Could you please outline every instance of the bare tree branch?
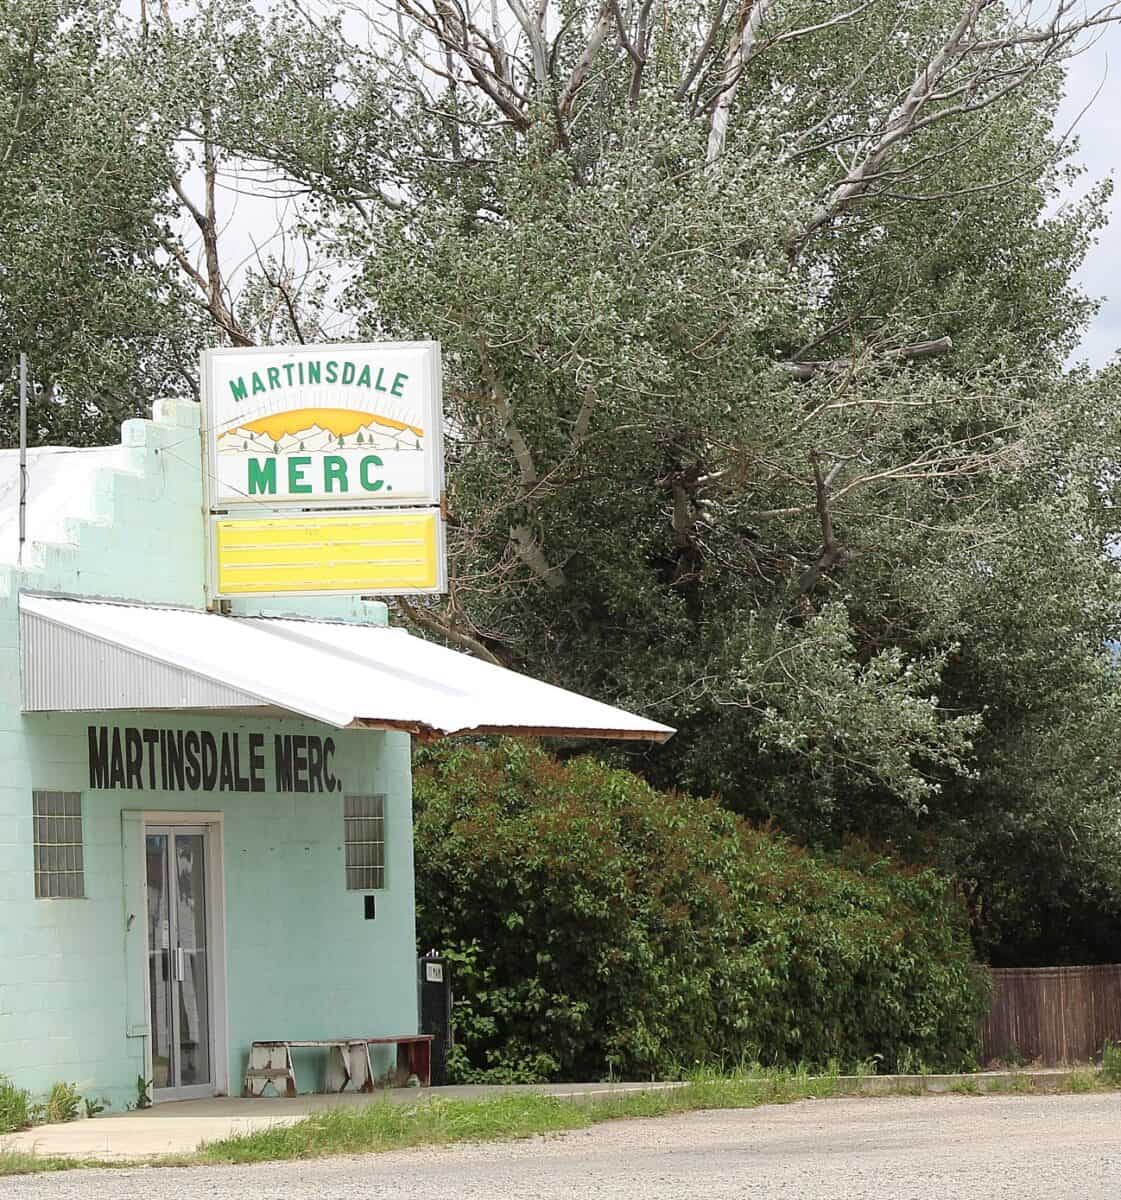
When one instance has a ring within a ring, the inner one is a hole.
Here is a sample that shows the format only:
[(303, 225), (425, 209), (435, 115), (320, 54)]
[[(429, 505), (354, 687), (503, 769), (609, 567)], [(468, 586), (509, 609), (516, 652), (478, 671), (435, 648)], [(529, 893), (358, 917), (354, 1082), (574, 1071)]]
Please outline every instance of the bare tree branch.
[(568, 116), (577, 93), (585, 82), (610, 28), (612, 7), (611, 0), (603, 0), (598, 17), (573, 68), (568, 80), (560, 94), (557, 103), (557, 110), (562, 120)]
[(549, 85), (548, 64), (548, 52), (545, 35), (545, 20), (548, 9), (548, 0), (537, 0), (535, 11), (531, 14), (523, 0), (506, 0), (526, 36), (533, 62), (533, 74), (539, 98), (544, 96)]
[(728, 0), (719, 0), (712, 21), (704, 38), (681, 78), (675, 91), (676, 100), (683, 101), (689, 93), (694, 83), (704, 68), (719, 37), (726, 13)]
[(809, 456), (813, 473), (815, 489), (815, 505), (822, 531), (822, 549), (818, 558), (801, 576), (798, 583), (799, 594), (806, 595), (811, 592), (823, 576), (844, 560), (846, 552), (836, 540), (829, 502), (828, 485), (836, 477), (837, 469), (832, 470), (828, 480), (823, 476), (817, 450), (812, 450)]
[(997, 0), (968, 0), (959, 19), (940, 45), (918, 66), (908, 90), (880, 130), (855, 157), (841, 181), (833, 187), (802, 227), (792, 233), (787, 242), (788, 257), (794, 262), (810, 238), (848, 209), (854, 200), (866, 193), (898, 146), (931, 125), (988, 108), (1025, 85), (1047, 67), (1056, 64), (1081, 34), (1095, 27), (1121, 20), (1121, 4), (1111, 3), (1081, 19), (1065, 20), (1071, 8), (1070, 0), (1059, 0), (1050, 22), (1041, 27), (1016, 28), (995, 39), (980, 32), (981, 17)]
[(506, 666), (482, 641), (451, 622), (443, 620), (431, 609), (410, 600), (403, 596), (397, 596), (394, 603), (411, 623), (468, 651), (475, 656), (499, 667)]
[[(489, 97), (513, 125), (524, 130), (529, 128), (528, 98), (515, 88), (506, 71), (506, 57), (481, 30), (469, 23), (460, 6), (453, 0), (435, 0), (431, 11), (412, 0), (397, 0), (400, 9), (423, 29), (434, 35), (442, 47), (451, 51), (462, 61), (477, 86)], [(493, 59), (489, 65), (480, 54), (480, 47), (472, 41), (472, 34), (478, 35), (484, 51)]]
[(726, 51), (720, 89), (713, 103), (709, 119), (709, 129), (706, 153), (706, 166), (711, 167), (722, 157), (732, 108), (747, 65), (757, 49), (761, 26), (776, 0), (741, 0), (737, 17), (737, 26)]
[[(497, 414), (517, 465), (524, 495), (531, 501), (540, 479), (532, 451), (515, 419), (512, 406), (504, 384), (494, 366), (485, 341), (479, 340), (480, 363), (489, 389), (487, 399)], [(559, 590), (566, 583), (563, 569), (549, 563), (535, 535), (526, 523), (515, 523), (508, 534), (518, 556), (550, 590)]]
[[(879, 356), (879, 360), (898, 364), (946, 354), (952, 350), (953, 345), (951, 337), (943, 337), (938, 339), (885, 350)], [(844, 374), (853, 369), (854, 360), (846, 357), (826, 360), (788, 361), (778, 364), (796, 380), (807, 381), (819, 373)]]
[[(229, 300), (220, 260), (216, 197), (218, 168), (216, 150), (212, 132), (213, 119), (209, 110), (204, 109), (202, 116), (202, 142), (204, 199), (202, 208), (189, 198), (180, 178), (172, 177), (171, 187), (200, 232), (205, 272), (194, 267), (185, 251), (180, 247), (169, 247), (177, 263), (205, 295), (207, 310), (236, 346), (252, 346), (254, 341), (237, 320)], [(164, 20), (171, 20), (165, 11)]]

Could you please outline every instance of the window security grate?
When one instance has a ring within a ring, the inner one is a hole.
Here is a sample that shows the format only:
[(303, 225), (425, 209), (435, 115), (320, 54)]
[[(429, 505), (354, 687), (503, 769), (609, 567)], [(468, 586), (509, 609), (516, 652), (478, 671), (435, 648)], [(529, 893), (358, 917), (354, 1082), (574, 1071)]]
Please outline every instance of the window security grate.
[(33, 791), (35, 894), (37, 898), (84, 898), (84, 866), (81, 800), (80, 793), (48, 791)]
[(383, 795), (369, 795), (361, 796), (347, 795), (344, 800), (346, 889), (362, 891), (385, 888), (385, 820)]

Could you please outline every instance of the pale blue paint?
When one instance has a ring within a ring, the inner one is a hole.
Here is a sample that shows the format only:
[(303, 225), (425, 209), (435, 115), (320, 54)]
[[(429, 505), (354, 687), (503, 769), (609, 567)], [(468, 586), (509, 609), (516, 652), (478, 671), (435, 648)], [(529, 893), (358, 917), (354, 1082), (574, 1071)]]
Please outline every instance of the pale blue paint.
[[(33, 547), (31, 567), (20, 572), (0, 565), (0, 1072), (40, 1095), (59, 1079), (75, 1082), (89, 1095), (106, 1095), (117, 1109), (133, 1099), (145, 1059), (145, 1037), (128, 1036), (128, 1022), (144, 1015), (142, 964), (143, 913), (127, 923), (138, 892), (139, 857), (122, 848), (129, 810), (223, 812), (231, 1088), (237, 1091), (251, 1039), (388, 1034), (416, 1030), (415, 940), (409, 739), (406, 734), (334, 730), (297, 720), (225, 719), (159, 714), (22, 715), (20, 711), (17, 600), (19, 589), (203, 607), (203, 509), (197, 405), (158, 404), (154, 421), (126, 421), (116, 464), (96, 473), (94, 519), (69, 524), (71, 544)], [(88, 790), (86, 727), (92, 723), (227, 731), (314, 732), (336, 738), (338, 769), (347, 792), (374, 791), (387, 794), (386, 890), (377, 892), (377, 917), (366, 922), (361, 895), (344, 890), (342, 793), (232, 795)], [(34, 899), (31, 803), (32, 788), (83, 791), (86, 900)], [(326, 599), (235, 605), (236, 610), (386, 623), (384, 605)]]

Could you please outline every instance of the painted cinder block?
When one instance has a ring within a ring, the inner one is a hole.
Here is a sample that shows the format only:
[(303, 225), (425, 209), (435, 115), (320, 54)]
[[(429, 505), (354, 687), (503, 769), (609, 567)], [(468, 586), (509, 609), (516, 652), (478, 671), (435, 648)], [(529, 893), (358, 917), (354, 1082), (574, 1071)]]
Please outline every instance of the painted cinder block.
[[(0, 566), (0, 976), (0, 1073), (42, 1095), (60, 1078), (78, 1082), (86, 1094), (107, 1097), (117, 1110), (136, 1098), (136, 1076), (144, 1069), (146, 1040), (128, 1022), (145, 1011), (143, 977), (130, 970), (128, 946), (142, 916), (128, 911), (123, 826), (135, 811), (222, 813), (229, 1078), (238, 1091), (250, 1040), (397, 1033), (416, 1030), (415, 949), (408, 735), (328, 729), (305, 721), (174, 714), (21, 714), (20, 707), (17, 594), (21, 589), (201, 607), (204, 602), (202, 501), (198, 405), (184, 400), (157, 404), (153, 421), (127, 421), (112, 464), (97, 473), (87, 508), (95, 517), (67, 523), (64, 544), (35, 547), (21, 570)], [(341, 794), (213, 794), (89, 789), (86, 730), (90, 724), (205, 729), (214, 733), (301, 732), (334, 737), (347, 790), (386, 794), (386, 889), (377, 894), (377, 919), (365, 921), (361, 894), (346, 891)], [(34, 897), (32, 795), (33, 788), (81, 791), (86, 897), (72, 900), (38, 900)], [(386, 623), (385, 605), (338, 598), (240, 602), (235, 611)]]

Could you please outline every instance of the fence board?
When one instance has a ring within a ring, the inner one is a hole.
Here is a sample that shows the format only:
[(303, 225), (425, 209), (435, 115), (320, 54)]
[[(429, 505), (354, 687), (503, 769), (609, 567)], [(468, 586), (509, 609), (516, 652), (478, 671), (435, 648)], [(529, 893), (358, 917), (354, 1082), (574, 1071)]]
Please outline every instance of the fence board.
[(1121, 965), (991, 969), (993, 987), (991, 1012), (981, 1032), (984, 1060), (1018, 1058), (1050, 1065), (1087, 1061), (1098, 1056), (1106, 1039), (1121, 1044)]

